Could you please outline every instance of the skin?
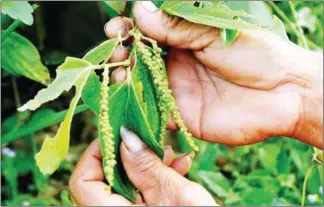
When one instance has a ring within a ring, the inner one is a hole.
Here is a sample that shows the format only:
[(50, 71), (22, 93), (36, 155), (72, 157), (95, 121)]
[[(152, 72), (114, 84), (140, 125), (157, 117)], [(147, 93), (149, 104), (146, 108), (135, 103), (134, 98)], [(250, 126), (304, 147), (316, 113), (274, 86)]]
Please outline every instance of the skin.
[[(217, 28), (191, 23), (179, 18), (170, 16), (146, 2), (136, 2), (134, 10), (135, 22), (141, 32), (147, 36), (156, 40), (164, 47), (168, 48), (166, 63), (169, 83), (175, 97), (185, 124), (193, 135), (202, 140), (230, 145), (243, 145), (256, 143), (267, 139), (273, 136), (285, 136), (302, 141), (318, 148), (322, 148), (323, 144), (322, 134), (323, 126), (323, 93), (322, 89), (323, 77), (323, 58), (322, 53), (317, 53), (306, 50), (282, 39), (274, 34), (263, 31), (241, 31), (234, 43), (225, 50)], [(177, 171), (179, 176), (185, 174), (188, 170), (180, 170), (178, 166), (189, 166), (180, 160), (172, 161), (171, 167), (153, 159), (153, 153), (145, 148), (145, 156), (156, 161), (147, 169), (152, 169), (151, 174), (143, 176), (140, 172), (137, 176), (128, 175), (134, 184), (140, 178), (155, 180), (153, 190), (150, 194), (141, 191), (146, 204), (160, 204), (155, 199), (162, 195), (166, 199), (161, 204), (177, 205), (193, 205), (209, 201), (205, 191), (202, 187), (174, 174)], [(124, 34), (134, 26), (130, 19), (118, 17), (107, 23), (105, 30), (109, 38), (117, 37), (119, 33)], [(120, 67), (113, 75), (116, 82), (123, 82), (126, 77), (125, 68)], [(116, 50), (113, 56), (115, 60), (121, 61), (127, 58), (127, 54), (121, 48)], [(124, 166), (134, 166), (137, 160), (123, 159)], [(107, 206), (112, 200), (105, 198), (100, 198), (97, 192), (93, 202), (104, 199)], [(82, 194), (73, 195), (76, 199), (92, 192), (88, 187)], [(174, 173), (155, 174), (165, 167)], [(189, 200), (193, 197), (185, 195), (206, 195), (199, 200)], [(172, 118), (168, 127), (172, 130), (178, 129)], [(121, 149), (122, 157), (128, 157), (123, 143)], [(95, 169), (102, 174), (99, 160)], [(74, 182), (79, 182), (75, 178), (71, 183), (71, 189), (75, 188)], [(172, 194), (175, 189), (180, 192), (175, 198)], [(89, 173), (91, 167), (87, 166), (84, 174)], [(78, 165), (75, 172), (82, 171)], [(205, 205), (216, 205), (211, 201)], [(114, 205), (118, 203), (113, 195)], [(194, 187), (184, 188), (187, 184)], [(160, 186), (169, 186), (169, 190)], [(123, 198), (119, 196), (121, 204)], [(187, 181), (177, 182), (183, 179)]]

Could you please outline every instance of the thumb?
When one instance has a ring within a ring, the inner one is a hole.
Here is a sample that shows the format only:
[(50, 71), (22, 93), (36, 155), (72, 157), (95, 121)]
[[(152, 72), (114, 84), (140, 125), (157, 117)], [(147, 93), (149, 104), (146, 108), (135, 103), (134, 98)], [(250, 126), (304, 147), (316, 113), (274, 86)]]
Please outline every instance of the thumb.
[(199, 185), (188, 180), (170, 168), (164, 165), (157, 155), (156, 155), (150, 150), (146, 146), (137, 135), (128, 129), (122, 126), (120, 130), (121, 137), (123, 141), (121, 144), (121, 156), (124, 167), (129, 178), (134, 185), (142, 194), (147, 205), (189, 205), (205, 203), (206, 201), (194, 199), (192, 197), (193, 193), (199, 193), (202, 197), (207, 196), (208, 205), (209, 204), (213, 205), (214, 203), (208, 192)]
[(214, 40), (219, 39), (219, 30), (216, 28), (189, 22), (178, 17), (173, 16), (169, 16), (163, 11), (159, 9), (150, 1), (136, 1), (134, 8), (134, 15), (136, 24), (142, 33), (149, 37), (158, 41), (158, 42), (167, 44), (170, 46), (175, 47), (181, 49), (186, 49), (199, 50), (204, 48), (211, 44)]

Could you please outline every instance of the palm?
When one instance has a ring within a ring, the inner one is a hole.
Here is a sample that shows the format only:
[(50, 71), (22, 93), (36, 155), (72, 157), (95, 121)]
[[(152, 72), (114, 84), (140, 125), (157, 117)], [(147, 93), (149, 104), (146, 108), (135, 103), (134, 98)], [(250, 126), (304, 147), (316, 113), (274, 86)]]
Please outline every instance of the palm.
[[(283, 103), (282, 100), (288, 100), (284, 97), (290, 92), (285, 89), (285, 85), (276, 87), (276, 83), (281, 80), (272, 81), (267, 79), (263, 80), (258, 80), (259, 88), (254, 88), (256, 81), (244, 82), (244, 86), (240, 86), (240, 79), (236, 79), (232, 82), (228, 81), (221, 69), (212, 70), (200, 63), (197, 59), (197, 52), (194, 53), (189, 50), (182, 50), (170, 49), (167, 62), (167, 69), (170, 86), (177, 101), (182, 116), (186, 125), (195, 137), (208, 141), (234, 145), (251, 144), (265, 139), (271, 136), (279, 134), (286, 135), (291, 133), (290, 122), (292, 114), (288, 114), (289, 121), (286, 114), (290, 111), (295, 112), (291, 104), (294, 102), (294, 97), (287, 103)], [(262, 90), (262, 87), (270, 86), (273, 85), (271, 90)], [(289, 108), (282, 110), (286, 105)], [(219, 74), (223, 74), (221, 78)]]

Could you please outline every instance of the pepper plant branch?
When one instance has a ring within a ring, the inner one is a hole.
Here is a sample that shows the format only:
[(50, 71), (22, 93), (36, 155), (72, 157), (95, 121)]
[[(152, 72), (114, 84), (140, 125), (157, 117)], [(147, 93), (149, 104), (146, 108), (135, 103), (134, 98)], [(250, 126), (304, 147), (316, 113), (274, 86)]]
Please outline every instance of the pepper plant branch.
[[(1, 38), (2, 42), (18, 27), (23, 23), (20, 20), (16, 19), (3, 33), (2, 31)], [(38, 8), (38, 5), (37, 4), (33, 4), (32, 7), (34, 11)]]
[(126, 60), (122, 62), (110, 63), (106, 63), (99, 65), (94, 65), (93, 67), (97, 69), (104, 69), (105, 67), (112, 68), (110, 67), (125, 66), (129, 66), (130, 64), (130, 60)]

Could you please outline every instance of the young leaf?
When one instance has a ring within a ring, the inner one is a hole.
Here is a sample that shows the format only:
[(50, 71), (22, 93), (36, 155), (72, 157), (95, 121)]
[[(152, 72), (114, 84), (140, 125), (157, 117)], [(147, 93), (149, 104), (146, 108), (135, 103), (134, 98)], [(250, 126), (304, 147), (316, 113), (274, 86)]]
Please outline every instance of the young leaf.
[[(76, 93), (70, 104), (70, 106), (66, 116), (64, 120), (61, 124), (54, 138), (46, 137), (43, 143), (41, 150), (36, 154), (35, 158), (38, 166), (43, 174), (51, 174), (57, 169), (68, 153), (70, 136), (70, 128), (73, 116), (74, 111), (79, 100), (81, 96), (81, 93), (91, 71), (91, 67), (88, 66), (86, 71), (80, 74), (74, 84), (76, 88)], [(79, 61), (71, 62), (71, 66), (84, 66), (89, 64), (88, 62), (81, 60), (75, 59)], [(68, 66), (69, 64), (65, 65)], [(73, 70), (73, 68), (70, 69)]]
[(88, 52), (83, 58), (85, 60), (91, 63), (96, 65), (103, 61), (108, 59), (111, 55), (115, 48), (119, 42), (119, 40), (117, 39), (109, 39), (111, 40), (107, 40), (102, 43)]
[(2, 13), (5, 14), (9, 15), (10, 17), (14, 19), (18, 19), (24, 23), (28, 25), (32, 25), (33, 23), (33, 15), (32, 17), (33, 10), (32, 6), (26, 1), (14, 1), (4, 0), (6, 1), (2, 1)]
[(16, 75), (22, 75), (26, 77), (41, 83), (45, 85), (50, 81), (50, 75), (48, 69), (43, 65), (40, 59), (40, 56), (36, 48), (29, 40), (22, 36), (18, 34), (13, 32), (6, 40), (2, 42), (2, 53), (1, 51), (2, 58), (1, 67), (9, 73)]
[(70, 57), (67, 57), (64, 63), (58, 67), (57, 72), (57, 76), (55, 80), (45, 89), (40, 90), (35, 97), (35, 98), (29, 101), (24, 105), (17, 110), (22, 111), (29, 109), (30, 110), (35, 110), (42, 104), (55, 99), (62, 93), (66, 91), (70, 90), (71, 87), (77, 83), (78, 79), (87, 74), (95, 67), (88, 62), (84, 60), (79, 59)]
[(239, 30), (223, 29), (223, 27), (220, 31), (220, 34), (222, 39), (224, 43), (225, 48), (229, 48), (227, 47), (234, 42), (237, 37), (239, 33)]
[(179, 16), (191, 22), (220, 28), (231, 29), (256, 29), (260, 27), (256, 24), (254, 24), (244, 21), (238, 17), (249, 17), (249, 15), (243, 11), (235, 11), (230, 9), (224, 5), (220, 6), (215, 6), (211, 7), (211, 6), (200, 8), (193, 6), (192, 2), (173, 2), (171, 3), (164, 3), (161, 7), (164, 11), (171, 15)]
[(119, 15), (123, 13), (126, 5), (126, 1), (104, 1), (102, 2), (111, 8)]

